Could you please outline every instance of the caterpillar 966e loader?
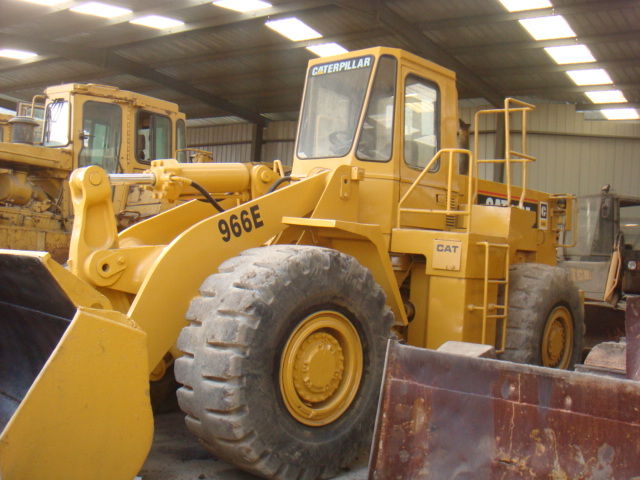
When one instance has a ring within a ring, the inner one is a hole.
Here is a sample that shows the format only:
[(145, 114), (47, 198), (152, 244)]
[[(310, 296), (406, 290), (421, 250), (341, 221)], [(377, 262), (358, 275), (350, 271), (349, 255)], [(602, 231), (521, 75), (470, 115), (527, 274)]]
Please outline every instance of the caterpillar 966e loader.
[[(1, 251), (0, 378), (0, 468), (3, 478), (132, 479), (142, 464), (150, 446), (153, 426), (148, 393), (148, 375), (176, 345), (183, 354), (175, 363), (179, 401), (189, 428), (210, 451), (248, 471), (270, 478), (324, 479), (350, 463), (371, 435), (387, 338), (395, 334), (414, 345), (436, 348), (448, 339), (493, 344), (504, 358), (568, 369), (580, 354), (583, 328), (581, 296), (564, 271), (555, 266), (558, 231), (570, 224), (571, 198), (526, 189), (526, 134), (519, 152), (507, 140), (506, 159), (477, 159), (470, 150), (456, 148), (457, 96), (453, 72), (398, 49), (374, 48), (309, 62), (292, 173), (284, 178), (265, 166), (236, 163), (181, 164), (173, 160), (158, 160), (143, 174), (109, 174), (95, 165), (75, 171), (70, 183), (75, 215), (69, 260), (65, 269), (46, 253)], [(118, 232), (111, 197), (111, 185), (147, 184), (156, 197), (175, 200), (197, 188), (202, 196)], [(478, 163), (504, 163), (507, 182), (497, 183), (477, 178)], [(534, 107), (509, 99), (504, 108), (478, 114), (524, 117)], [(511, 185), (515, 164), (521, 165), (521, 187)]]
[[(175, 104), (113, 87), (93, 84), (68, 84), (47, 88), (43, 96), (37, 96), (28, 108), (32, 113), (39, 107), (44, 109), (44, 119), (39, 121), (33, 117), (20, 116), (0, 121), (3, 133), (0, 137), (0, 247), (29, 250), (45, 250), (62, 263), (67, 257), (71, 231), (72, 211), (68, 179), (72, 170), (90, 165), (99, 165), (109, 172), (144, 172), (152, 159), (176, 157), (176, 150), (185, 147), (185, 117)], [(113, 197), (115, 211), (119, 216), (119, 225), (125, 226), (141, 218), (157, 213), (160, 209), (158, 202), (151, 202), (136, 188), (122, 186), (115, 189)], [(37, 129), (42, 135), (33, 135)]]

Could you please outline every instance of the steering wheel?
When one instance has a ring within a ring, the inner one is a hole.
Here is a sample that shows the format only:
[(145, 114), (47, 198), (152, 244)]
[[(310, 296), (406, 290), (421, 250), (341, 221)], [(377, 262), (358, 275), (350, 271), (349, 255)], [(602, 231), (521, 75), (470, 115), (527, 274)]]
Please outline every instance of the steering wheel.
[(329, 133), (328, 139), (331, 145), (331, 149), (332, 153), (337, 154), (345, 154), (348, 150), (351, 145), (353, 138), (350, 132), (343, 130), (333, 131), (330, 135)]

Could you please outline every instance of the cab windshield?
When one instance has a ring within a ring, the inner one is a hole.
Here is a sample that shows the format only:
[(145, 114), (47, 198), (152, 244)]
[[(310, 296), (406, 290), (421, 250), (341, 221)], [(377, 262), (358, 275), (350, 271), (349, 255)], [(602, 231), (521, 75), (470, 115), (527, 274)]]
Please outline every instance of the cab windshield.
[(629, 245), (633, 250), (640, 250), (640, 202), (636, 201), (630, 201), (626, 202), (621, 202), (620, 215), (620, 229), (624, 236), (624, 241), (625, 245)]
[(602, 196), (597, 196), (581, 197), (578, 202), (578, 216), (577, 221), (578, 229), (576, 246), (565, 249), (565, 254), (569, 257), (610, 256), (613, 244), (614, 238), (613, 206), (610, 198), (608, 206), (603, 203)]
[(299, 159), (311, 159), (331, 157), (342, 157), (350, 151), (353, 143), (359, 118), (361, 113), (375, 57), (369, 55), (312, 66), (308, 73), (305, 98), (302, 111), (297, 152)]
[(69, 145), (70, 110), (68, 101), (61, 99), (55, 99), (49, 103), (46, 107), (44, 124), (43, 145), (49, 147), (57, 147)]

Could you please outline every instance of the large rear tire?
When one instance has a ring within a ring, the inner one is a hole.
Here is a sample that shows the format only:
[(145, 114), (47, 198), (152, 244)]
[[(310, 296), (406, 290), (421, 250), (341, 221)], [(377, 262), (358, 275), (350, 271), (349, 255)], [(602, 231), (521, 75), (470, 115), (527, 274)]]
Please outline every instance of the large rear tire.
[(570, 369), (581, 360), (585, 329), (584, 322), (584, 310), (578, 289), (564, 269), (543, 264), (516, 264), (510, 268), (509, 291), (509, 306), (506, 345), (502, 358), (511, 361), (555, 368)]
[(327, 478), (349, 464), (370, 439), (374, 420), (387, 340), (393, 323), (393, 315), (385, 303), (384, 293), (368, 271), (353, 258), (331, 249), (308, 246), (272, 246), (248, 250), (221, 265), (218, 273), (210, 276), (202, 285), (199, 296), (192, 301), (188, 314), (189, 325), (180, 334), (177, 346), (186, 354), (175, 363), (176, 378), (184, 385), (178, 392), (178, 401), (186, 416), (187, 426), (213, 454), (251, 472), (268, 478), (289, 479)]

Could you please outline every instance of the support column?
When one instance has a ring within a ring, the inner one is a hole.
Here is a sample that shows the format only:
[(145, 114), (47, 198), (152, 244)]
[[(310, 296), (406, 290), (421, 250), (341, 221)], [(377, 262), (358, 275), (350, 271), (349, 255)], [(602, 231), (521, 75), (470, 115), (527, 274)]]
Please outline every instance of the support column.
[(262, 153), (263, 138), (264, 126), (263, 124), (253, 124), (252, 127), (251, 155), (251, 162), (260, 162), (262, 157), (261, 155)]

